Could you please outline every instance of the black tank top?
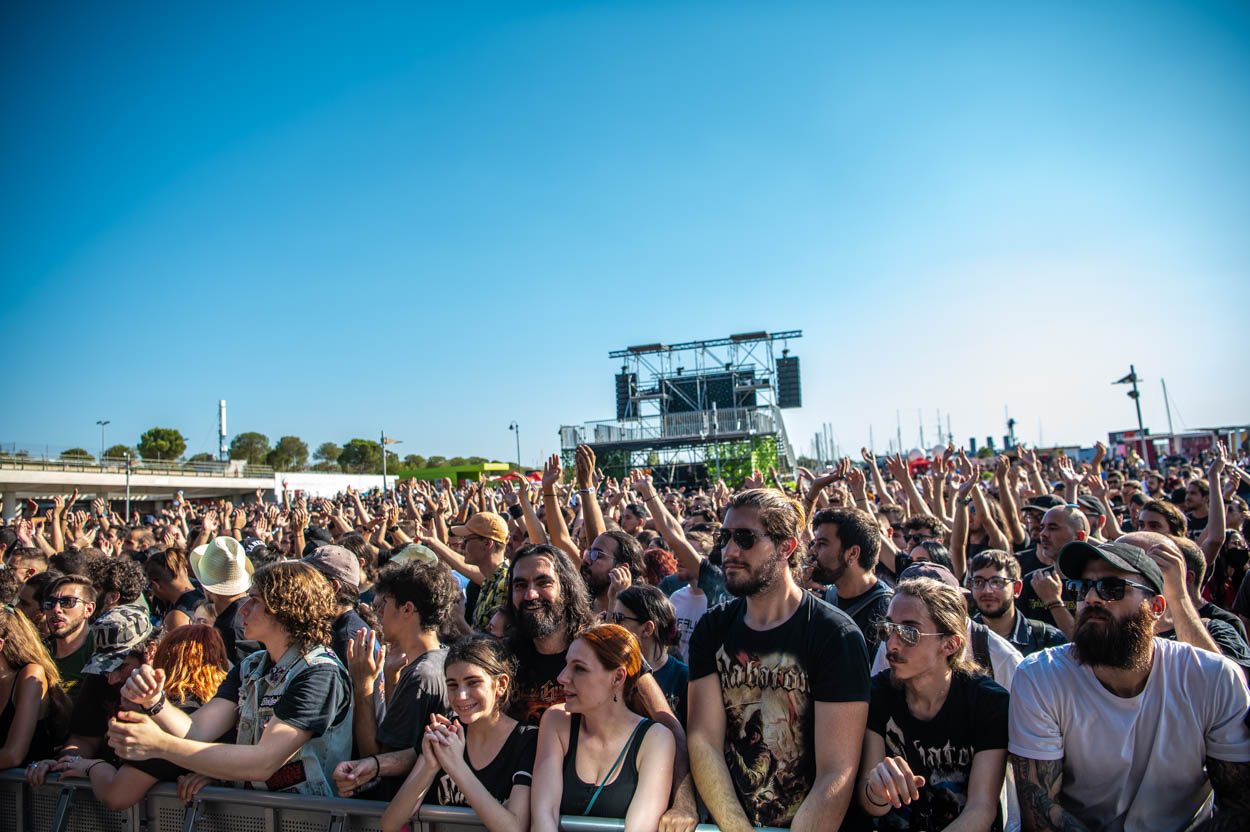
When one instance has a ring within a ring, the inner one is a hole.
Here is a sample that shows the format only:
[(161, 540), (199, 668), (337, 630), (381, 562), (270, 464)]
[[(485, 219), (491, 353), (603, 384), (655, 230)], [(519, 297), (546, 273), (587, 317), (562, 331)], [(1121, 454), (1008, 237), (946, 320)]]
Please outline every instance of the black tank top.
[[(644, 719), (637, 726), (614, 780), (603, 787), (592, 809), (592, 816), (624, 819), (638, 785), (637, 756), (645, 735), (655, 723), (649, 719)], [(579, 778), (576, 769), (576, 759), (580, 728), (581, 715), (574, 712), (571, 716), (569, 745), (564, 758), (561, 815), (583, 815), (597, 788), (597, 784), (587, 784)]]
[[(44, 718), (37, 721), (26, 757), (23, 762), (37, 761), (54, 757), (55, 744), (50, 724), (53, 709), (49, 707), (48, 713)], [(0, 714), (0, 745), (6, 741), (16, 713), (15, 697), (18, 684), (17, 673), (14, 680), (9, 699)]]

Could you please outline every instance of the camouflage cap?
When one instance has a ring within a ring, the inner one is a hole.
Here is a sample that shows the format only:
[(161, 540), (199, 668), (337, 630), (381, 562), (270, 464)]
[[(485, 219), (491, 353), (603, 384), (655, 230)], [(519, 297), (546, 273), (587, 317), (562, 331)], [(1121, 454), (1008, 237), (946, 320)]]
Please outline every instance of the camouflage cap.
[(95, 651), (82, 671), (83, 674), (98, 674), (111, 672), (121, 665), (130, 651), (144, 642), (153, 630), (148, 611), (136, 606), (127, 604), (118, 606), (106, 612), (91, 625)]

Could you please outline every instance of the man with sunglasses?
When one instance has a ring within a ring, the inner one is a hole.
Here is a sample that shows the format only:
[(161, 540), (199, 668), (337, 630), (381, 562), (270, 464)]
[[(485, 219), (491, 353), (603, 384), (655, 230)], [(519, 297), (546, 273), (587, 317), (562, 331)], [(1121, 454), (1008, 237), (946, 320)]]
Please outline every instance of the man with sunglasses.
[(973, 557), (969, 564), (969, 585), (978, 611), (972, 620), (985, 626), (1011, 643), (1024, 656), (1051, 647), (1067, 643), (1068, 639), (1057, 628), (1026, 617), (1016, 608), (1015, 601), (1023, 586), (1019, 564), (1014, 556), (1000, 550), (983, 550)]
[(1061, 549), (1058, 564), (1079, 600), (1074, 642), (1029, 656), (1020, 666), (1011, 689), (1009, 743), (1025, 830), (1088, 828), (1143, 831), (1184, 829), (1209, 817), (1212, 790), (1217, 813), (1214, 828), (1241, 828), (1250, 813), (1250, 734), (1245, 723), (1250, 695), (1239, 667), (1216, 653), (1155, 637), (1155, 624), (1167, 608), (1165, 574), (1156, 560), (1169, 557), (1120, 540), (1097, 545), (1076, 540)]
[(60, 674), (63, 687), (72, 701), (76, 703), (84, 668), (94, 652), (94, 643), (89, 624), (95, 609), (96, 592), (90, 577), (70, 574), (58, 577), (45, 587), (41, 603), (50, 637), (48, 646)]
[(864, 639), (851, 617), (804, 591), (793, 578), (803, 521), (801, 506), (774, 489), (752, 489), (734, 496), (719, 535), (726, 586), (738, 598), (708, 611), (696, 626), (690, 645), (689, 742), (691, 765), (699, 791), (720, 829), (742, 832), (761, 825), (806, 829), (838, 829), (852, 798), (855, 774), (868, 714), (869, 683)]

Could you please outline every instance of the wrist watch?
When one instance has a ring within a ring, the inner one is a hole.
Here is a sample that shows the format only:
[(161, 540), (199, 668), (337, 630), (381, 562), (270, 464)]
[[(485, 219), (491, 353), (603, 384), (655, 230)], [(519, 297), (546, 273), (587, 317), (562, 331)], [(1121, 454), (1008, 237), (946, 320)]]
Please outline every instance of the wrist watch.
[(140, 710), (147, 715), (152, 716), (157, 714), (162, 710), (166, 703), (167, 699), (165, 692), (162, 691), (157, 701), (149, 708), (144, 708)]

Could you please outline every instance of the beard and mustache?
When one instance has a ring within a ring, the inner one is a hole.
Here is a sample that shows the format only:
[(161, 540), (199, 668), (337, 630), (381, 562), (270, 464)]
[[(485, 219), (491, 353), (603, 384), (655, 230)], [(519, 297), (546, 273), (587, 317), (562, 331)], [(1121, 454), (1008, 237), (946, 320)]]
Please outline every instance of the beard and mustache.
[(543, 638), (553, 635), (564, 627), (567, 616), (563, 606), (556, 608), (551, 603), (544, 601), (537, 601), (532, 607), (523, 606), (517, 610), (517, 619), (516, 626), (518, 631), (524, 638), (534, 640)]
[(742, 567), (731, 574), (727, 570), (724, 576), (726, 590), (736, 597), (749, 597), (757, 594), (769, 588), (778, 580), (780, 573), (780, 566), (776, 560), (770, 558), (759, 566), (754, 568), (749, 564), (743, 561), (732, 561), (732, 565)]
[(583, 580), (589, 592), (591, 598), (596, 598), (609, 589), (610, 585), (610, 576), (596, 577), (588, 564), (583, 564), (580, 571)]
[(1138, 671), (1149, 668), (1155, 619), (1150, 603), (1144, 600), (1134, 614), (1124, 620), (1118, 620), (1103, 607), (1087, 607), (1080, 613), (1073, 641), (1074, 656), (1080, 664)]

